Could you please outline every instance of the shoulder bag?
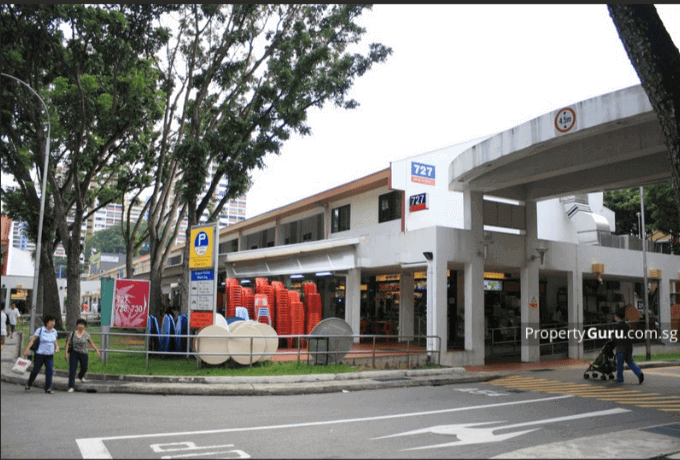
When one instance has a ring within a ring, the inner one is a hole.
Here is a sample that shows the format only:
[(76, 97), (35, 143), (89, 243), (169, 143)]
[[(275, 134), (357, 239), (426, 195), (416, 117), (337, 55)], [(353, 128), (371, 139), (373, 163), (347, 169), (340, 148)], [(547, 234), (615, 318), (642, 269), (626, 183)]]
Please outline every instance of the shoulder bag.
[(37, 352), (40, 342), (40, 338), (42, 331), (41, 332), (42, 327), (38, 330), (40, 331), (33, 343), (30, 349), (32, 351)]
[(69, 342), (68, 352), (69, 354), (73, 352), (73, 348), (74, 346), (73, 341), (75, 332), (72, 332)]

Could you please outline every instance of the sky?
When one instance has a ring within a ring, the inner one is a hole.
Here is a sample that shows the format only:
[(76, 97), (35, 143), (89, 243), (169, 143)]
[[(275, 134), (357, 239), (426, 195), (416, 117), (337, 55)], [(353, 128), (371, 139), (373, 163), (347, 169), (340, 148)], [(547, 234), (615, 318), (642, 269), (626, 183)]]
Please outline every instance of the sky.
[[(332, 104), (308, 112), (308, 122), (313, 132), (308, 136), (292, 136), (283, 146), (280, 154), (265, 157), (266, 168), (252, 172), (253, 183), (247, 194), (246, 217), (250, 218), (389, 167), (391, 162), (501, 132), (561, 107), (641, 83), (627, 56), (605, 5), (380, 5), (363, 14), (358, 23), (367, 29), (362, 45), (378, 41), (393, 49), (393, 55), (356, 80), (349, 95), (361, 104), (354, 110), (337, 109)], [(680, 5), (657, 5), (658, 12), (676, 46), (680, 46)]]

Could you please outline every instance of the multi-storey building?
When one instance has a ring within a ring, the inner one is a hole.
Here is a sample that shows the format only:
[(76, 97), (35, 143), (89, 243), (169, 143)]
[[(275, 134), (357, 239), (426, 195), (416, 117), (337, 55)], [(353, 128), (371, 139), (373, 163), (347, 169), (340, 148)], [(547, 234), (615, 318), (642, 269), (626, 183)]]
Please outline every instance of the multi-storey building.
[[(671, 305), (680, 304), (680, 256), (649, 251), (644, 266), (642, 250), (611, 243), (615, 215), (603, 205), (603, 191), (670, 181), (663, 137), (656, 117), (640, 85), (561, 108), (499, 134), (393, 162), (388, 168), (221, 229), (218, 244), (218, 280), (222, 287), (226, 277), (252, 288), (257, 277), (282, 282), (287, 289), (300, 290), (305, 281), (315, 283), (323, 299), (323, 317), (342, 317), (356, 333), (393, 333), (406, 342), (422, 335), (434, 359), (453, 366), (483, 364), (486, 357), (498, 355), (527, 362), (538, 361), (542, 356), (560, 352), (573, 358), (583, 357), (584, 351), (600, 349), (598, 339), (575, 334), (611, 327), (615, 310), (625, 307), (629, 321), (640, 317), (647, 292), (653, 319), (648, 333), (667, 346), (678, 342), (671, 320)], [(174, 249), (163, 272), (163, 290), (173, 292), (182, 279), (182, 247)], [(560, 339), (548, 341), (541, 331), (559, 331)], [(135, 277), (148, 278), (142, 264), (137, 263)]]

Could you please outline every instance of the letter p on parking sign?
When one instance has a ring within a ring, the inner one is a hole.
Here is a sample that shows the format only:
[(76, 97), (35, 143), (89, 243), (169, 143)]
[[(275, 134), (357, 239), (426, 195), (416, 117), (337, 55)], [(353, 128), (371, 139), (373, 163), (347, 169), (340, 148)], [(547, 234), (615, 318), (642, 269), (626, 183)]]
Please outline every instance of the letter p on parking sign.
[(190, 235), (190, 259), (189, 268), (199, 268), (212, 267), (213, 263), (213, 251), (214, 227), (201, 227), (192, 229)]

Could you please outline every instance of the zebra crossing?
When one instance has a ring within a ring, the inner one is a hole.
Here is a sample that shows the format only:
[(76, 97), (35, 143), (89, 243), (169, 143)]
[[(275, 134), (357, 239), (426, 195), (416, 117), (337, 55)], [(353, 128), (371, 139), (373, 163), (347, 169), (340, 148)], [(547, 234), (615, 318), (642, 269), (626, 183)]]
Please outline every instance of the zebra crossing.
[(618, 388), (610, 386), (599, 388), (591, 384), (581, 384), (564, 382), (546, 379), (514, 375), (497, 379), (486, 383), (510, 389), (532, 391), (556, 394), (567, 394), (587, 398), (592, 398), (603, 401), (612, 402), (644, 408), (655, 408), (664, 412), (675, 412), (680, 413), (680, 396), (661, 395), (657, 393), (649, 393), (638, 390), (632, 390), (625, 388)]

